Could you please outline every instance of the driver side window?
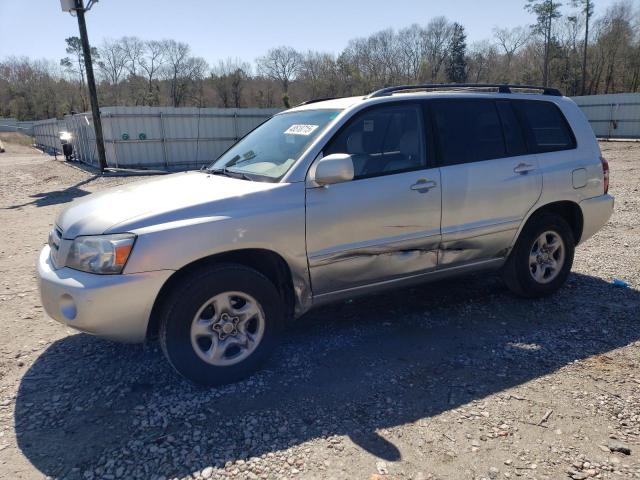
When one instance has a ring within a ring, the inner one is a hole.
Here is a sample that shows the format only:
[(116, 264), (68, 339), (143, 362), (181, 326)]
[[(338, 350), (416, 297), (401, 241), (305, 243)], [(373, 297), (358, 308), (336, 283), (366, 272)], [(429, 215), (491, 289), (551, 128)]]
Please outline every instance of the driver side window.
[(426, 168), (421, 108), (416, 104), (400, 104), (374, 107), (358, 114), (342, 128), (323, 150), (323, 155), (338, 153), (345, 153), (351, 155), (354, 165), (354, 179), (366, 178)]

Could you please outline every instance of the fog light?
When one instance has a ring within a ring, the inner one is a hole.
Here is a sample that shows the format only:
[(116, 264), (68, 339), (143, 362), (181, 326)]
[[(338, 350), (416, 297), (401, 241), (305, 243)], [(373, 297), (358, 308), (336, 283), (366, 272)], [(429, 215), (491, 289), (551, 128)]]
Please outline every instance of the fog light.
[(68, 294), (61, 295), (60, 304), (60, 310), (62, 314), (66, 319), (71, 320), (75, 320), (77, 313), (77, 308), (75, 303), (72, 297)]

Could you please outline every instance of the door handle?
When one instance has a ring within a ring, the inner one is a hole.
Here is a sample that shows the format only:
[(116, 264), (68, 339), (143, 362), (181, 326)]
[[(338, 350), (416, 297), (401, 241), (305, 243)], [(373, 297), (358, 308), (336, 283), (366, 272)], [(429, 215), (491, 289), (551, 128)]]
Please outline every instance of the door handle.
[(437, 186), (437, 184), (435, 181), (422, 178), (418, 180), (415, 184), (411, 185), (410, 189), (415, 191), (422, 192), (426, 192), (433, 188)]
[(535, 165), (525, 163), (523, 162), (524, 163), (520, 163), (512, 170), (516, 173), (521, 174), (525, 174), (536, 169)]

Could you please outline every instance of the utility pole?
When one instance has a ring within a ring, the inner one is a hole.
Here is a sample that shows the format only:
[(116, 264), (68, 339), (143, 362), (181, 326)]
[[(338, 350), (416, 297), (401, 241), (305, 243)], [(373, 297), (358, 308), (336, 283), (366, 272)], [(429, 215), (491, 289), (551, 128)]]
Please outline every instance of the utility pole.
[(107, 166), (102, 127), (94, 75), (89, 42), (87, 32), (85, 18), (85, 12), (96, 2), (91, 0), (89, 8), (85, 9), (83, 0), (75, 0), (75, 6), (74, 10), (78, 20), (79, 29), (82, 46), (88, 87), (95, 133), (97, 150), (100, 168), (102, 174)]

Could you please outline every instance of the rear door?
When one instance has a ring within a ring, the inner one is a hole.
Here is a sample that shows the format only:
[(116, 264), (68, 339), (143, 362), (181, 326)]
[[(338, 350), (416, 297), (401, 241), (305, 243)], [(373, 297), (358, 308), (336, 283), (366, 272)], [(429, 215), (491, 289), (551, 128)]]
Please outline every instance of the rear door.
[(517, 112), (508, 100), (458, 98), (432, 101), (429, 106), (437, 139), (439, 164), (441, 168), (442, 194), (442, 242), (438, 260), (439, 266), (444, 267), (501, 257), (505, 256), (516, 232), (524, 217), (540, 196), (542, 189), (542, 177), (539, 169), (537, 155), (529, 153), (524, 131)]

